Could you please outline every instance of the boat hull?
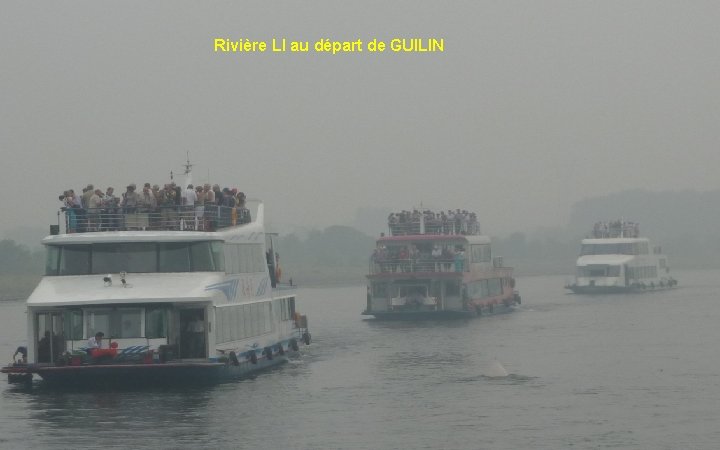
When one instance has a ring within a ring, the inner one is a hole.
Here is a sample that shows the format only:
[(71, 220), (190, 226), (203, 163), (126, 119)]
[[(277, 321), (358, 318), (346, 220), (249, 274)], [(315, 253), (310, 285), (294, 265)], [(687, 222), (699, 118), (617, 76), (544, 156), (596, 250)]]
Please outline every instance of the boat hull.
[(22, 379), (27, 382), (34, 374), (40, 376), (44, 384), (55, 386), (81, 386), (85, 387), (124, 386), (142, 387), (147, 386), (163, 386), (171, 384), (190, 385), (201, 385), (214, 384), (246, 378), (256, 373), (287, 362), (287, 355), (277, 355), (271, 359), (261, 358), (254, 365), (251, 361), (238, 362), (237, 364), (213, 362), (175, 362), (148, 364), (122, 364), (67, 366), (52, 366), (28, 365), (21, 371), (14, 367), (12, 373), (8, 372), (8, 381)]
[(422, 311), (365, 311), (361, 314), (368, 316), (374, 316), (376, 320), (402, 320), (409, 321), (432, 320), (461, 319), (469, 319), (488, 315), (492, 315), (508, 313), (515, 310), (515, 305), (508, 305), (500, 304), (490, 308), (483, 308), (479, 314), (475, 311), (467, 310)]
[(646, 287), (636, 286), (587, 286), (569, 285), (564, 287), (576, 294), (596, 295), (615, 294), (640, 293), (666, 290), (674, 288), (676, 286), (658, 286), (652, 287), (644, 286)]

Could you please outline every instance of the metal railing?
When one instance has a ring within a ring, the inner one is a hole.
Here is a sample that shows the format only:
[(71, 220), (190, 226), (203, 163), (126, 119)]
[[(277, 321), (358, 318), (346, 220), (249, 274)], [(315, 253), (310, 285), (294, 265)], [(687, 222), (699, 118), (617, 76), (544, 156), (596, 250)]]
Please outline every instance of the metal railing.
[(420, 221), (402, 222), (388, 224), (391, 237), (392, 236), (417, 235), (423, 234), (440, 235), (480, 235), (480, 224), (476, 222), (442, 221), (438, 220), (427, 220), (424, 225), (424, 233)]
[(421, 259), (417, 260), (409, 259), (385, 259), (380, 261), (371, 261), (369, 271), (370, 274), (390, 273), (416, 273), (420, 272), (427, 273), (456, 272), (461, 272), (465, 271), (466, 267), (465, 260), (445, 259)]
[(107, 231), (166, 230), (183, 231), (214, 231), (228, 227), (250, 223), (252, 218), (248, 208), (227, 207), (213, 205), (193, 206), (162, 206), (154, 208), (136, 207), (101, 208), (94, 209), (72, 208), (61, 208), (66, 233), (77, 233)]

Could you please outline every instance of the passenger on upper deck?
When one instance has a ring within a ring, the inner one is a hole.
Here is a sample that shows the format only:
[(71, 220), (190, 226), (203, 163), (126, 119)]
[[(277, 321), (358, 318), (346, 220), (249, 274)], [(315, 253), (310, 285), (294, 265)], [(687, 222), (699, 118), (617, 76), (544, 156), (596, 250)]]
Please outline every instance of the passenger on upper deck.
[(182, 204), (186, 206), (194, 206), (197, 199), (197, 196), (193, 185), (190, 183), (182, 194)]
[(216, 205), (220, 206), (222, 202), (223, 196), (223, 194), (218, 184), (214, 184), (212, 189), (213, 191)]
[(102, 204), (102, 198), (103, 194), (100, 189), (96, 189), (89, 198), (87, 208), (88, 231), (98, 231), (100, 228), (100, 216)]
[(208, 204), (216, 204), (215, 193), (211, 188), (210, 184), (206, 183), (203, 187), (203, 191), (205, 194), (205, 202)]
[(134, 183), (127, 185), (126, 192), (122, 194), (123, 198), (121, 203), (124, 213), (132, 213), (136, 212), (139, 202), (139, 195), (136, 191), (136, 186)]
[(117, 209), (119, 204), (118, 199), (114, 194), (114, 187), (108, 187), (102, 198), (102, 208), (101, 215), (102, 213), (101, 228), (103, 230), (114, 230), (118, 228), (118, 213)]
[(94, 193), (94, 188), (93, 184), (88, 184), (86, 188), (83, 189), (83, 194), (81, 200), (82, 207), (86, 209), (89, 208), (89, 202), (90, 198)]
[(140, 211), (148, 213), (152, 212), (156, 209), (157, 205), (157, 201), (154, 194), (151, 190), (150, 184), (147, 182), (143, 188), (143, 192), (140, 195), (139, 201), (139, 205)]
[(410, 235), (423, 233), (428, 234), (451, 234), (474, 235), (480, 234), (480, 227), (477, 219), (477, 215), (466, 210), (448, 210), (447, 214), (443, 211), (436, 213), (430, 210), (420, 211), (416, 209), (411, 212), (403, 210), (397, 213), (390, 213), (388, 217), (388, 224), (392, 235), (396, 236), (403, 235)]

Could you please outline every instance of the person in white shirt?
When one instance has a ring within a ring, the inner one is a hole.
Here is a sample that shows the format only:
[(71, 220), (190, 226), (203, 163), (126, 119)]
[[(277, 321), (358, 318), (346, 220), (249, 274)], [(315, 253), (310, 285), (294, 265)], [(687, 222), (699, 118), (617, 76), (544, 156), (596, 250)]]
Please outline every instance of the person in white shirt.
[(102, 332), (97, 332), (93, 337), (89, 338), (87, 344), (87, 348), (102, 348), (102, 338), (104, 337), (104, 333)]

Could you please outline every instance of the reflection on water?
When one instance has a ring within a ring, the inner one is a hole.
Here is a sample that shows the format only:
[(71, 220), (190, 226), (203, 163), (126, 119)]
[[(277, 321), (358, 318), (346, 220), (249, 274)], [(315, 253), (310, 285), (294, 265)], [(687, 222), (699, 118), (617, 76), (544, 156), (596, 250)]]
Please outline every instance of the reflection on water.
[[(519, 311), (508, 314), (461, 321), (387, 322), (363, 319), (364, 286), (299, 290), (302, 309), (311, 319), (313, 343), (289, 363), (246, 380), (208, 387), (130, 388), (108, 392), (82, 389), (48, 389), (36, 383), (31, 389), (0, 385), (0, 448), (282, 448), (433, 448), (552, 449), (641, 448), (646, 449), (715, 448), (720, 436), (715, 426), (720, 419), (717, 405), (720, 400), (720, 360), (717, 355), (720, 315), (716, 297), (720, 277), (710, 272), (691, 272), (680, 278), (685, 288), (646, 295), (587, 297), (564, 294), (562, 277), (532, 277), (518, 280), (525, 301)], [(25, 335), (22, 303), (0, 305), (0, 349), (9, 357)], [(487, 368), (500, 361), (508, 375), (496, 376)]]

